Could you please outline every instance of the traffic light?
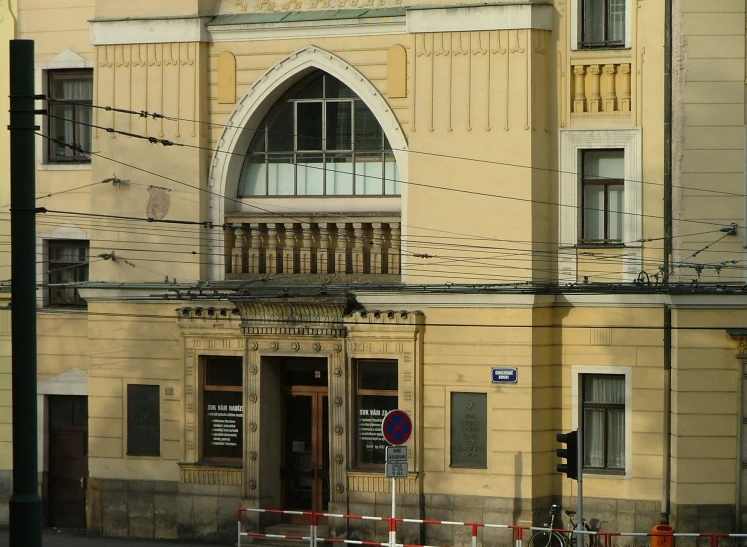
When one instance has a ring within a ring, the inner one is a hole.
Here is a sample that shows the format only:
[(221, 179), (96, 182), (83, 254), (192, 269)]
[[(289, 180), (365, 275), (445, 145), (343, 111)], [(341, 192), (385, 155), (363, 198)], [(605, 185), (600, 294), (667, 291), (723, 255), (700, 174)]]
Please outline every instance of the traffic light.
[(570, 432), (557, 434), (556, 438), (558, 442), (565, 444), (568, 448), (561, 448), (556, 450), (557, 456), (566, 460), (566, 463), (557, 464), (557, 471), (566, 474), (568, 478), (578, 480), (578, 432), (575, 430)]

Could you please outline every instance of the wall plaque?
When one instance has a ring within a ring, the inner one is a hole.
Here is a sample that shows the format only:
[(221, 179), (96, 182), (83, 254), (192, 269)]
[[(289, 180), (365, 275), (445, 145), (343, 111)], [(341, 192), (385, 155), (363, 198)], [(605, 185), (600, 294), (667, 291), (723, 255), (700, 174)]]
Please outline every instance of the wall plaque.
[(487, 468), (487, 393), (478, 393), (451, 392), (451, 467), (474, 468)]
[(160, 455), (160, 387), (155, 385), (128, 384), (127, 389), (127, 453), (133, 455)]

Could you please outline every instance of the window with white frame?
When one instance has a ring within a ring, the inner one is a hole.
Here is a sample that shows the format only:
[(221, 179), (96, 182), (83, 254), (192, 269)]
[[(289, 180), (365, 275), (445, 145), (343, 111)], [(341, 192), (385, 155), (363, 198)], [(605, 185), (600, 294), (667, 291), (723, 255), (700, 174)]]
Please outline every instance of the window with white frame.
[(48, 122), (47, 161), (51, 163), (63, 163), (90, 162), (91, 137), (93, 85), (93, 69), (81, 68), (83, 69), (69, 69), (47, 70)]
[(585, 48), (617, 48), (625, 46), (626, 36), (626, 0), (581, 0), (581, 34), (580, 47)]
[(581, 190), (582, 198), (582, 217), (581, 240), (585, 242), (610, 243), (619, 243), (623, 241), (624, 192), (625, 166), (624, 161), (624, 151), (620, 149), (614, 150), (582, 150), (582, 159)]
[(626, 464), (626, 389), (625, 376), (620, 374), (582, 374), (581, 381), (582, 428), (584, 439), (584, 471), (603, 473), (620, 474), (625, 472)]
[[(642, 131), (638, 128), (610, 128), (606, 129), (565, 129), (560, 131), (559, 218), (559, 247), (575, 247), (580, 243), (588, 245), (616, 243), (631, 247), (641, 247), (642, 232)], [(585, 180), (589, 188), (584, 192)]]

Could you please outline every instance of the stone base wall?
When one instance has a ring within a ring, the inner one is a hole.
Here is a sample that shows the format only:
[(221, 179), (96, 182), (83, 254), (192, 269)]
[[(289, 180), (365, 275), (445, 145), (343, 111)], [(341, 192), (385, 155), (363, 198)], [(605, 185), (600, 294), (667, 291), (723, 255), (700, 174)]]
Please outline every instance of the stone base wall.
[[(90, 479), (88, 487), (88, 529), (103, 536), (235, 542), (237, 507), (266, 507), (269, 500), (242, 500), (239, 486), (187, 484), (169, 481), (131, 481)], [(403, 518), (485, 523), (508, 525), (541, 526), (548, 522), (549, 506), (561, 502), (564, 509), (576, 509), (576, 498), (548, 498), (524, 499), (472, 496), (398, 494), (397, 499), (397, 516)], [(605, 532), (648, 532), (661, 521), (660, 501), (585, 498), (584, 517), (594, 530)], [(731, 505), (672, 505), (670, 524), (679, 532), (733, 532), (735, 528), (735, 507)], [(406, 544), (447, 545), (467, 547), (471, 544), (471, 528), (467, 526), (397, 523), (397, 541)], [(390, 493), (348, 492), (348, 503), (330, 503), (329, 513), (391, 517), (391, 497)], [(387, 542), (389, 527), (387, 521), (329, 519), (329, 532), (332, 537)], [(478, 544), (487, 547), (512, 547), (514, 542), (513, 530), (492, 528), (478, 528)], [(252, 513), (245, 516), (245, 528), (259, 532), (278, 521), (273, 515)], [(612, 537), (612, 547), (642, 547), (651, 545), (651, 537)], [(697, 547), (696, 538), (677, 538), (677, 547)], [(0, 489), (10, 482), (10, 476), (0, 472)], [(7, 501), (4, 509), (0, 509), (0, 519), (4, 514), (7, 523)], [(561, 512), (564, 528), (567, 524), (567, 516)], [(524, 538), (526, 545), (532, 533), (527, 531)]]
[(241, 503), (241, 489), (237, 486), (187, 484), (169, 481), (157, 481), (90, 479), (88, 484), (87, 501), (88, 528), (93, 533), (105, 536), (168, 539), (227, 541), (236, 538), (237, 510)]
[(9, 526), (9, 504), (12, 493), (13, 484), (12, 477), (12, 470), (4, 470), (0, 470), (0, 526)]

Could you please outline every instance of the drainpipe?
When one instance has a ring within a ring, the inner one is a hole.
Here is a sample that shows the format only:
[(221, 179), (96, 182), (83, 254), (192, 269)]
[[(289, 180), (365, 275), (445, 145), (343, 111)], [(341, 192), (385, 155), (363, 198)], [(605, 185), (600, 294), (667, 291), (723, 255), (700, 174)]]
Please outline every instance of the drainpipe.
[(664, 229), (663, 284), (669, 283), (671, 263), (673, 226), (672, 217), (672, 121), (673, 114), (672, 109), (672, 0), (665, 0), (664, 55), (664, 168), (663, 176), (664, 190)]
[[(664, 181), (664, 229), (663, 284), (668, 284), (670, 276), (673, 228), (672, 187), (672, 120), (673, 116), (672, 99), (672, 31), (673, 27), (672, 4), (674, 0), (665, 0), (664, 43)], [(664, 307), (664, 375), (663, 441), (661, 524), (669, 524), (670, 516), (670, 499), (671, 409), (671, 367), (672, 361), (671, 350), (672, 340), (671, 307), (667, 303)]]
[(672, 333), (672, 314), (670, 305), (664, 304), (664, 335), (663, 339), (664, 351), (664, 392), (663, 415), (663, 440), (662, 483), (662, 492), (660, 524), (669, 524), (670, 516), (670, 465), (671, 443), (671, 395)]

